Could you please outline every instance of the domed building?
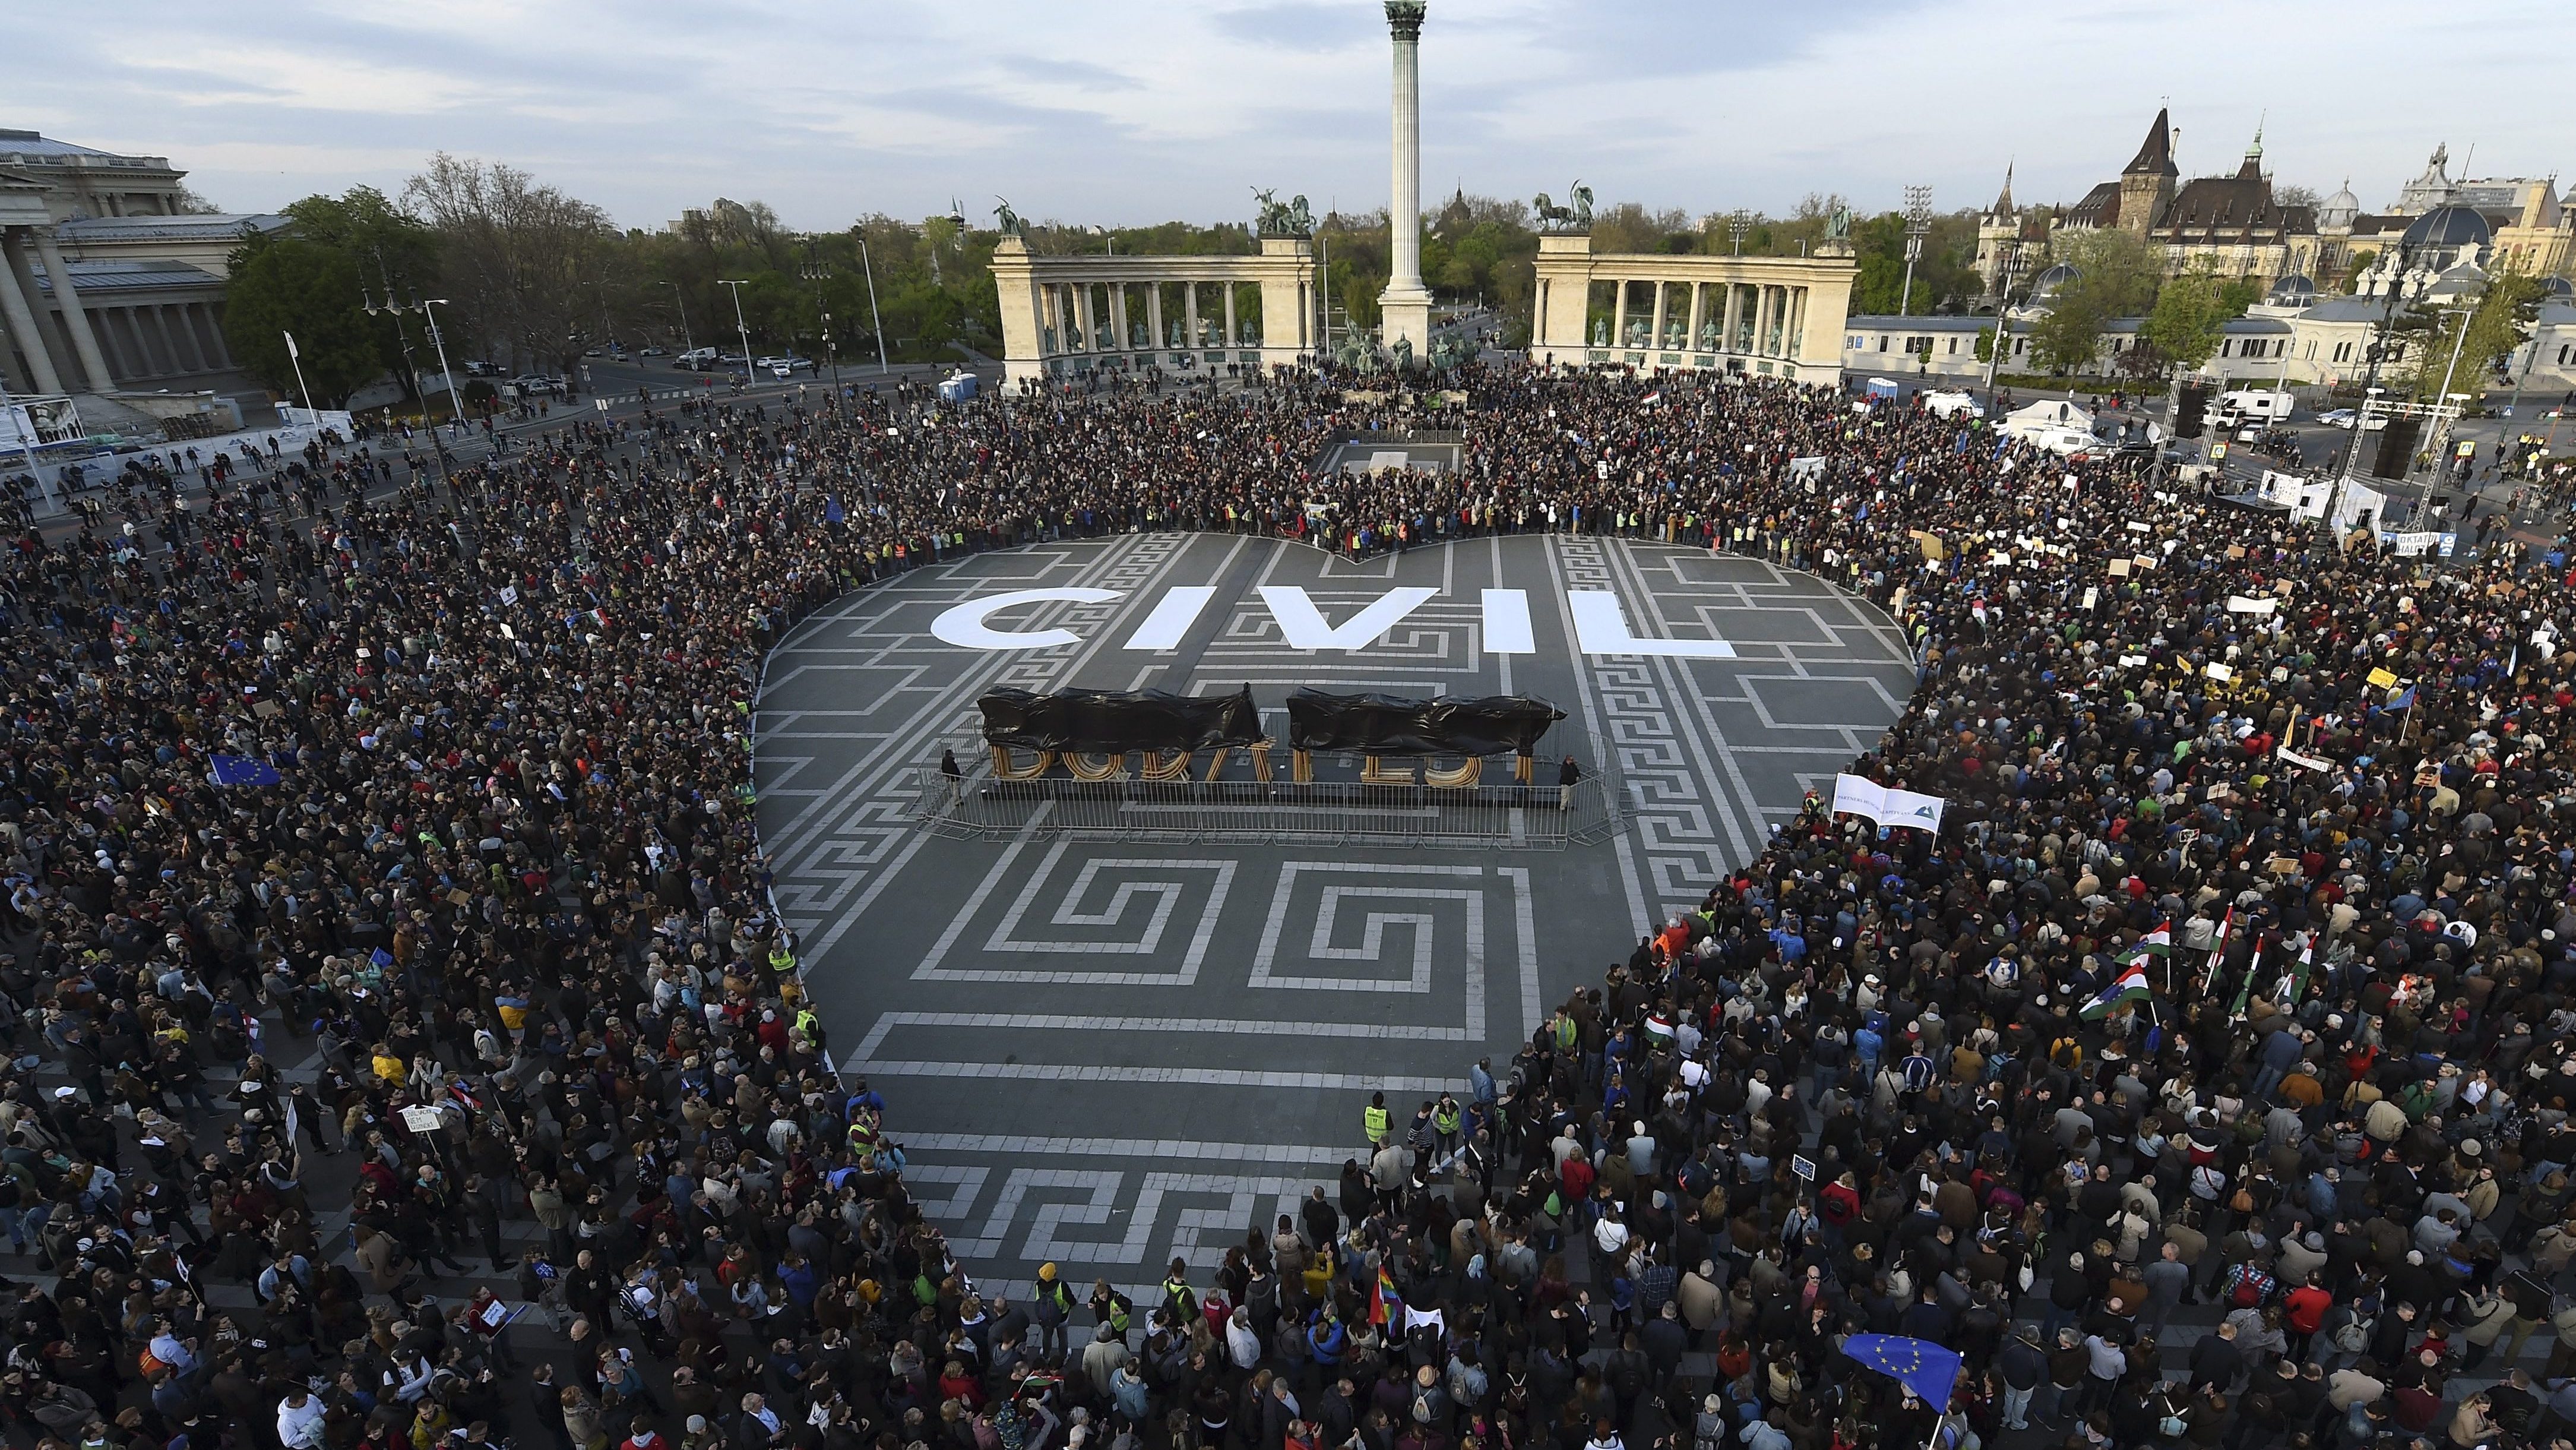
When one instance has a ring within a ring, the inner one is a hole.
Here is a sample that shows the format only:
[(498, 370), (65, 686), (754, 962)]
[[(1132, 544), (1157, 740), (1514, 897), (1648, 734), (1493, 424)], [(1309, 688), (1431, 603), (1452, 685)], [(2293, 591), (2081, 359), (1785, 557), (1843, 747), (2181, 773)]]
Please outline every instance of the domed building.
[(2316, 208), (2316, 224), (2319, 232), (2325, 234), (2348, 234), (2361, 211), (2361, 203), (2349, 187), (2348, 177), (2342, 187)]
[(2063, 289), (2081, 277), (2080, 271), (2070, 264), (2061, 262), (2050, 266), (2033, 277), (2026, 304), (2033, 307), (2044, 307), (2053, 302)]
[(2364, 296), (2384, 296), (2392, 285), (2413, 297), (2430, 297), (2438, 286), (2447, 300), (2484, 290), (2484, 265), (2493, 244), (2494, 228), (2484, 215), (2465, 205), (2449, 202), (2413, 218), (2361, 276), (2359, 290)]
[(2293, 273), (2280, 278), (2268, 291), (2266, 303), (2273, 307), (2302, 308), (2315, 303), (2320, 293), (2313, 280), (2303, 274)]

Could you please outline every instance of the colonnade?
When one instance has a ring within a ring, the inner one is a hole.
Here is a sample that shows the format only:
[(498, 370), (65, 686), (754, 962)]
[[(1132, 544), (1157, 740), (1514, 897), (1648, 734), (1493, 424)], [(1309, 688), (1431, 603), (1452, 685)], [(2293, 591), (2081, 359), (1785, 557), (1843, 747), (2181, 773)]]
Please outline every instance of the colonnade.
[[(1586, 339), (1594, 345), (1647, 350), (1717, 352), (1784, 358), (1800, 357), (1810, 289), (1800, 285), (1613, 279), (1615, 298), (1608, 340)], [(1637, 288), (1651, 288), (1651, 307), (1631, 309), (1631, 293)]]
[[(1167, 349), (1194, 350), (1261, 346), (1260, 339), (1245, 340), (1240, 336), (1234, 281), (1200, 281), (1135, 283), (1117, 282), (1041, 283), (1045, 354), (1149, 352)], [(1199, 293), (1208, 285), (1219, 289), (1222, 316), (1207, 320), (1221, 324), (1223, 334), (1212, 341), (1204, 335)], [(1181, 339), (1175, 343), (1167, 327), (1163, 293), (1168, 284), (1182, 288)], [(1136, 327), (1144, 328), (1144, 340), (1138, 341)]]
[(233, 367), (213, 300), (142, 300), (107, 303), (80, 293), (48, 227), (14, 226), (0, 229), (0, 325), (15, 348), (16, 359), (0, 348), (12, 384), (41, 393), (107, 392), (127, 382), (224, 372)]

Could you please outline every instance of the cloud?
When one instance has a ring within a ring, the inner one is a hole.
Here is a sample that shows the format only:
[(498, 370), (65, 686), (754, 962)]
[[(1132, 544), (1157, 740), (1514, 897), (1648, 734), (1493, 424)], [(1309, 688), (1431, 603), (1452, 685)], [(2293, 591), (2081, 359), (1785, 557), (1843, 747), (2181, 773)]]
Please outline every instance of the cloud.
[[(1125, 0), (875, 1), (861, 8), (801, 0), (446, 0), (383, 8), (297, 0), (215, 13), (177, 0), (126, 0), (112, 28), (71, 6), (22, 6), (0, 65), (5, 123), (111, 149), (168, 156), (223, 205), (253, 210), (361, 182), (393, 189), (434, 150), (506, 160), (644, 227), (723, 194), (767, 200), (792, 226), (839, 227), (861, 212), (944, 213), (950, 197), (1010, 196), (1025, 214), (1088, 222), (1241, 218), (1249, 185), (1277, 186), (1355, 211), (1381, 205), (1387, 188), (1387, 33), (1378, 0)], [(1433, 0), (1422, 43), (1425, 189), (1523, 196), (1582, 177), (1601, 198), (1702, 212), (1748, 206), (1783, 212), (1808, 191), (1845, 193), (1863, 211), (1895, 206), (1904, 184), (1930, 183), (1940, 208), (1983, 204), (2013, 159), (2020, 198), (2071, 200), (2126, 161), (2159, 103), (2173, 106), (2186, 172), (2230, 171), (2267, 106), (2266, 161), (2284, 179), (2330, 189), (2348, 174), (2368, 205), (2381, 205), (2442, 138), (2484, 172), (2542, 174), (2565, 163), (2549, 54), (2521, 39), (2563, 17), (2533, 0), (2477, 0), (2442, 11), (2395, 0), (2280, 0), (2255, 8), (2198, 0), (2117, 0), (2067, 11), (2007, 0), (1818, 0), (1760, 7), (1687, 0)]]

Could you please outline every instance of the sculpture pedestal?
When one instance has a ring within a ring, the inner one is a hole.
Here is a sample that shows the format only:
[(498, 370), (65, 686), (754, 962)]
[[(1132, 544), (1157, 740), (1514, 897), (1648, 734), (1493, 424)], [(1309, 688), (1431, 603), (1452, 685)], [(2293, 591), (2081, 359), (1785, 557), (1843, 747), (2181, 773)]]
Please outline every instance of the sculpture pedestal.
[(1415, 366), (1427, 364), (1431, 337), (1431, 294), (1424, 288), (1400, 293), (1391, 285), (1380, 297), (1381, 312), (1380, 345), (1391, 355), (1399, 338), (1409, 341)]

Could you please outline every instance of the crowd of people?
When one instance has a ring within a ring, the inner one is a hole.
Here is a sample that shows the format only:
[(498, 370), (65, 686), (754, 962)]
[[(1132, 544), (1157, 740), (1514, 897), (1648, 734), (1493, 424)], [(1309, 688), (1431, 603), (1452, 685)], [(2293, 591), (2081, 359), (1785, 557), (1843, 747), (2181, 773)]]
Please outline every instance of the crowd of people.
[[(936, 404), (919, 391), (580, 420), (514, 455), (465, 464), (371, 444), (134, 469), (69, 528), (19, 530), (7, 555), (0, 1016), (0, 1219), (15, 1254), (0, 1424), (43, 1450), (482, 1450), (512, 1436), (574, 1450), (1235, 1450), (1795, 1450), (2032, 1438), (2085, 1446), (2558, 1446), (2576, 1431), (2576, 1314), (2555, 1304), (2576, 1248), (2576, 805), (2563, 729), (2576, 699), (2564, 555), (2508, 542), (2445, 560), (2210, 501), (2107, 460), (2069, 462), (2000, 441), (1984, 424), (1787, 385), (1472, 368), (1457, 472), (1315, 476), (1323, 439), (1386, 421), (1313, 375), (1243, 389)], [(837, 1073), (755, 830), (750, 709), (763, 653), (796, 618), (871, 580), (957, 551), (1140, 528), (1257, 530), (1362, 553), (1496, 531), (1582, 531), (1750, 553), (1814, 572), (1884, 606), (1921, 653), (1922, 686), (1860, 771), (1949, 801), (1941, 833), (1883, 832), (1817, 804), (1450, 1099), (1363, 1115), (1367, 1147), (1300, 1212), (1148, 1290), (1043, 1273), (1023, 1304), (974, 1279), (908, 1194), (884, 1098)], [(1851, 1332), (1898, 1334), (1960, 1351), (1956, 1389), (1928, 1403), (1839, 1350)], [(2215, 1302), (2224, 1321), (2168, 1353), (2182, 1306)]]

